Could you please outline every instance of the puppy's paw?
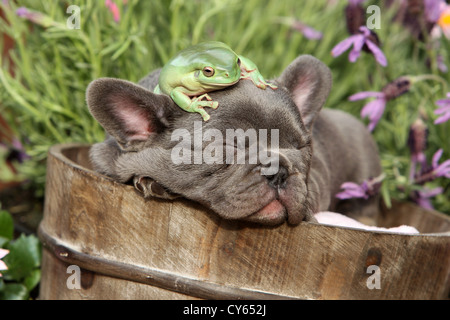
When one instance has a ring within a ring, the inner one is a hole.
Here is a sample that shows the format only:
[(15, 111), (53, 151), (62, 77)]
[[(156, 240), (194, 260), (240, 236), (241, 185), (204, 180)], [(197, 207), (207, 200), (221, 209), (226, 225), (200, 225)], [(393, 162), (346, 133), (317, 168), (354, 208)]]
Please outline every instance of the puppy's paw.
[(133, 181), (134, 187), (146, 198), (153, 197), (167, 199), (171, 200), (180, 197), (179, 195), (172, 193), (166, 189), (160, 184), (155, 181), (151, 178), (146, 176), (134, 176)]

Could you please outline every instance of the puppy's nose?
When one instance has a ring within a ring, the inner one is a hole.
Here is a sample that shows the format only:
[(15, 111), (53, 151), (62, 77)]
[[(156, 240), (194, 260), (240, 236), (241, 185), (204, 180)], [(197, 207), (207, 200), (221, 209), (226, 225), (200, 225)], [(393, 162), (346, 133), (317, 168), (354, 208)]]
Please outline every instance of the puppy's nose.
[(286, 181), (288, 177), (289, 176), (288, 171), (285, 167), (281, 166), (280, 166), (278, 171), (276, 174), (270, 175), (266, 175), (266, 179), (268, 180), (269, 187), (270, 186), (275, 189), (281, 188), (285, 188), (286, 186)]

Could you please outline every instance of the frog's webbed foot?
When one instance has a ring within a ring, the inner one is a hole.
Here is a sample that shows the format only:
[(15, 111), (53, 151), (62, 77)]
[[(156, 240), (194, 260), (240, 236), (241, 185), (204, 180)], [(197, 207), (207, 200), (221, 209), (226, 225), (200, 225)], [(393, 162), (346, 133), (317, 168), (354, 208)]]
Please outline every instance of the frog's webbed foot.
[(188, 112), (194, 113), (195, 112), (201, 114), (204, 121), (208, 121), (210, 117), (204, 109), (206, 107), (216, 109), (219, 104), (217, 101), (212, 101), (212, 98), (206, 93), (199, 96), (189, 96), (179, 90), (174, 90), (170, 93), (173, 100), (179, 107)]
[(192, 101), (202, 101), (204, 99), (211, 102), (210, 104), (208, 101), (208, 105), (205, 106), (207, 107), (211, 107), (213, 109), (217, 109), (218, 105), (218, 103), (217, 101), (213, 101), (211, 97), (207, 94), (204, 94), (196, 98), (193, 98)]
[[(204, 110), (205, 106), (213, 109), (217, 109), (219, 104), (217, 101), (212, 101), (212, 99), (208, 94), (204, 94), (198, 97), (193, 97), (190, 104), (187, 108), (186, 111), (191, 112), (196, 112), (201, 114), (203, 118), (204, 121), (208, 121), (210, 117), (208, 113)], [(202, 100), (206, 98), (206, 101)]]

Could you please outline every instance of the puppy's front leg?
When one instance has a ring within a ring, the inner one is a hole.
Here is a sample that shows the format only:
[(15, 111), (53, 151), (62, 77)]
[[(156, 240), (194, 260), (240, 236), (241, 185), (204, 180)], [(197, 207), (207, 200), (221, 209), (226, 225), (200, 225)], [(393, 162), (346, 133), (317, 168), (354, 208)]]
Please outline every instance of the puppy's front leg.
[(171, 200), (180, 197), (179, 195), (172, 193), (151, 178), (146, 176), (134, 176), (133, 181), (134, 187), (143, 194), (144, 198), (148, 198), (153, 197), (167, 199)]

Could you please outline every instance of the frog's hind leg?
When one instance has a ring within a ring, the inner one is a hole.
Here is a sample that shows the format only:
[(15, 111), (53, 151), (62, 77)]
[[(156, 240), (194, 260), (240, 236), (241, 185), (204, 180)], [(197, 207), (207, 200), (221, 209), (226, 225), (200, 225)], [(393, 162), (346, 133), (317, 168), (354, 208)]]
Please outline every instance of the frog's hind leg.
[(238, 56), (241, 62), (240, 69), (241, 67), (241, 79), (245, 79), (252, 80), (252, 81), (258, 88), (262, 89), (266, 89), (267, 86), (274, 90), (277, 89), (277, 86), (270, 83), (266, 81), (262, 75), (260, 73), (255, 63), (249, 59), (242, 56)]

